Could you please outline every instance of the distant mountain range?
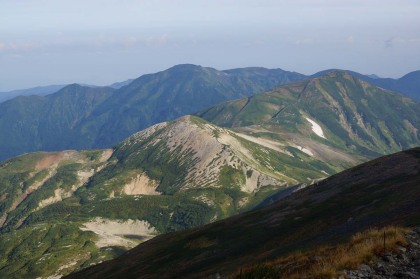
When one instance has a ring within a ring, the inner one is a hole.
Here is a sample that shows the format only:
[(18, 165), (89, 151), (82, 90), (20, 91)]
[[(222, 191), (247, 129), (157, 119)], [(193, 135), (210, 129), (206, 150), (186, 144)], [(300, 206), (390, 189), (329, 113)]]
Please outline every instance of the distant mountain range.
[[(137, 79), (114, 84), (109, 87), (101, 87), (76, 85), (43, 87), (14, 92), (13, 94), (32, 95), (25, 97), (21, 96), (0, 104), (0, 161), (26, 152), (41, 151), (55, 151), (69, 149), (109, 148), (135, 132), (160, 122), (171, 120), (184, 115), (193, 113), (221, 102), (250, 96), (266, 91), (282, 84), (308, 79), (307, 76), (297, 73), (284, 71), (280, 69), (250, 68), (237, 69), (222, 71), (188, 64), (179, 65), (155, 74), (145, 75)], [(385, 88), (403, 91), (415, 98), (419, 87), (419, 72), (413, 72), (398, 80), (374, 78), (351, 72), (354, 76)], [(314, 78), (334, 70), (329, 70), (315, 74)], [(91, 96), (81, 96), (79, 92), (89, 92)], [(60, 87), (59, 92), (48, 94)], [(71, 108), (64, 108), (68, 103)]]
[(116, 82), (108, 86), (109, 87), (116, 89), (119, 89), (124, 86), (128, 85), (133, 81), (135, 80), (133, 79), (129, 79), (121, 82)]
[[(382, 78), (374, 74), (366, 75), (348, 70), (344, 70), (361, 79), (364, 80), (388, 90), (405, 95), (416, 100), (420, 101), (420, 94), (419, 90), (420, 84), (420, 70), (411, 72), (398, 79), (388, 78)], [(259, 79), (262, 84), (266, 83), (265, 89), (270, 89), (270, 85), (274, 84), (277, 85), (284, 83), (296, 81), (296, 78), (305, 79), (322, 75), (329, 72), (340, 70), (341, 69), (332, 69), (321, 71), (312, 75), (306, 75), (293, 72), (288, 72), (296, 75), (290, 77), (290, 81), (286, 75), (281, 83), (275, 84), (278, 80), (278, 74), (283, 75), (285, 71), (278, 69), (269, 69), (261, 67), (248, 67), (222, 71), (223, 72), (240, 76), (249, 77), (252, 75), (254, 79)], [(0, 103), (19, 96), (29, 96), (34, 95), (43, 96), (54, 93), (68, 85), (51, 85), (49, 86), (41, 86), (32, 88), (15, 90), (4, 92), (0, 92)], [(116, 82), (107, 86), (115, 89), (119, 89), (124, 86), (128, 85), (136, 79), (129, 79), (121, 82)], [(89, 85), (79, 83), (79, 85), (91, 87), (103, 87), (101, 86)]]
[[(4, 92), (0, 92), (0, 103), (20, 96), (33, 96), (31, 95), (39, 96), (43, 96), (55, 93), (57, 92), (68, 85), (51, 85), (47, 86), (41, 86), (32, 88), (15, 90), (11, 91)], [(133, 81), (133, 79), (128, 79), (128, 80), (121, 82), (116, 82), (108, 86), (109, 87), (116, 89), (118, 89), (126, 85), (127, 85)], [(101, 86), (88, 85), (82, 84), (78, 84), (82, 86), (93, 87), (99, 87)]]
[(0, 102), (3, 102), (14, 98), (20, 96), (29, 96), (33, 95), (42, 96), (54, 93), (66, 86), (67, 85), (52, 85), (48, 86), (43, 86), (25, 89), (16, 90), (5, 92), (0, 92)]
[(132, 134), (159, 122), (175, 119), (224, 101), (248, 96), (262, 92), (282, 83), (301, 79), (302, 75), (279, 70), (270, 70), (259, 68), (253, 68), (223, 72), (208, 68), (191, 65), (179, 65), (165, 71), (149, 75), (145, 75), (137, 79), (117, 90), (110, 87), (88, 87), (75, 84), (67, 86), (56, 93), (44, 96), (34, 96), (18, 97), (0, 104), (0, 161), (26, 152), (39, 151), (52, 151), (70, 149), (81, 149), (110, 147)]
[[(420, 149), (417, 148), (377, 159), (340, 173), (312, 186), (294, 193), (287, 197), (277, 201), (272, 205), (201, 227), (176, 233), (159, 236), (131, 250), (117, 259), (106, 262), (66, 277), (70, 279), (83, 278), (228, 278), (244, 269), (244, 278), (254, 278), (245, 276), (246, 271), (277, 258), (299, 252), (303, 253), (315, 248), (347, 241), (351, 235), (373, 227), (381, 228), (387, 225), (420, 226)], [(283, 271), (287, 274), (287, 267), (279, 265), (270, 272), (271, 276), (258, 278), (278, 278), (273, 273)], [(264, 275), (265, 270), (261, 268), (259, 274)]]

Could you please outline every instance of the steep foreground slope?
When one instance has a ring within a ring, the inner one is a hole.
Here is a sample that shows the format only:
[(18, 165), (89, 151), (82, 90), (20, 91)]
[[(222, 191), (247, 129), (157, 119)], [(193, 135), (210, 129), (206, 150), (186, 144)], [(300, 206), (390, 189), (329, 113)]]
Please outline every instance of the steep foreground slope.
[(72, 149), (109, 148), (134, 133), (157, 123), (175, 119), (186, 114), (190, 114), (221, 102), (248, 96), (265, 91), (285, 82), (298, 80), (305, 77), (302, 75), (277, 69), (273, 70), (257, 68), (223, 71), (192, 65), (178, 65), (167, 70), (152, 74), (142, 76), (117, 89), (109, 87), (101, 87), (93, 88), (77, 85), (70, 85), (53, 94), (45, 96), (22, 96), (0, 104), (0, 160), (13, 157), (27, 152), (40, 151), (55, 151)]
[(160, 123), (131, 136), (113, 149), (82, 151), (67, 151), (51, 153), (31, 153), (5, 161), (0, 166), (0, 277), (15, 278), (33, 278), (63, 275), (113, 257), (158, 234), (182, 230), (206, 224), (253, 208), (274, 193), (302, 182), (310, 183), (327, 176), (325, 172), (335, 172), (335, 167), (314, 158), (299, 150), (290, 155), (279, 146), (270, 147), (256, 143), (254, 139), (214, 125), (194, 116), (186, 116), (171, 122)]
[(274, 140), (308, 149), (315, 156), (327, 156), (330, 148), (340, 149), (344, 152), (371, 158), (420, 145), (420, 104), (410, 99), (375, 86), (342, 71), (336, 71), (313, 79), (280, 86), (275, 90), (250, 97), (221, 104), (206, 110), (197, 115), (219, 126), (235, 128), (234, 130), (257, 137)]
[(337, 243), (348, 239), (351, 234), (375, 226), (379, 227), (391, 224), (409, 226), (420, 224), (420, 147), (377, 159), (345, 171), (295, 193), (267, 207), (239, 215), (198, 228), (159, 236), (133, 249), (118, 258), (71, 275), (65, 278), (217, 278), (229, 275), (245, 265), (261, 262), (299, 250), (309, 250), (319, 245)]

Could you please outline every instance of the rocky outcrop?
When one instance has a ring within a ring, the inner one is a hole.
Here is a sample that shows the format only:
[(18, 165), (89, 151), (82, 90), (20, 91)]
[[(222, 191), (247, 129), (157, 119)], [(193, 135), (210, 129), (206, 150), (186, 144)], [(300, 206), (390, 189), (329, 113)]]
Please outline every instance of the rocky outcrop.
[(369, 265), (365, 264), (361, 265), (358, 270), (346, 270), (344, 271), (346, 278), (352, 279), (369, 278), (383, 279), (388, 278), (407, 278), (420, 279), (420, 227), (416, 227), (411, 232), (407, 234), (407, 239), (410, 244), (406, 247), (399, 246), (397, 253), (386, 252), (376, 263), (371, 262)]

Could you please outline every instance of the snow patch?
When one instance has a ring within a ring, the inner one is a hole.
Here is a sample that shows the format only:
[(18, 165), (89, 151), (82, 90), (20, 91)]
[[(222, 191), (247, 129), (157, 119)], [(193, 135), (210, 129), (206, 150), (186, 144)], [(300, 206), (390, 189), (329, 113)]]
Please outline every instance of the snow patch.
[(306, 117), (305, 118), (306, 120), (311, 123), (312, 127), (312, 131), (317, 135), (325, 139), (327, 138), (325, 137), (322, 129), (320, 125), (314, 121)]
[(314, 154), (308, 149), (297, 145), (296, 148), (303, 152), (307, 154), (307, 155), (314, 156)]

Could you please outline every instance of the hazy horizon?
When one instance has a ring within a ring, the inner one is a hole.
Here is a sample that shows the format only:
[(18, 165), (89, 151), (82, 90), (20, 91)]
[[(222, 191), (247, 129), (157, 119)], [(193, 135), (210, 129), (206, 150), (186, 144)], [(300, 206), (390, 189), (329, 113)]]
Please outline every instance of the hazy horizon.
[(80, 83), (96, 85), (106, 85), (147, 74), (164, 70), (177, 64), (191, 63), (221, 70), (234, 68), (254, 66), (276, 68), (308, 74), (331, 68), (338, 68), (386, 77), (398, 78), (412, 71), (420, 70), (420, 17), (420, 1), (304, 0), (291, 0), (277, 1), (271, 0), (253, 1), (249, 0), (181, 1), (148, 0), (120, 1), (113, 0), (67, 1), (38, 0), (0, 1), (0, 92), (54, 84)]

